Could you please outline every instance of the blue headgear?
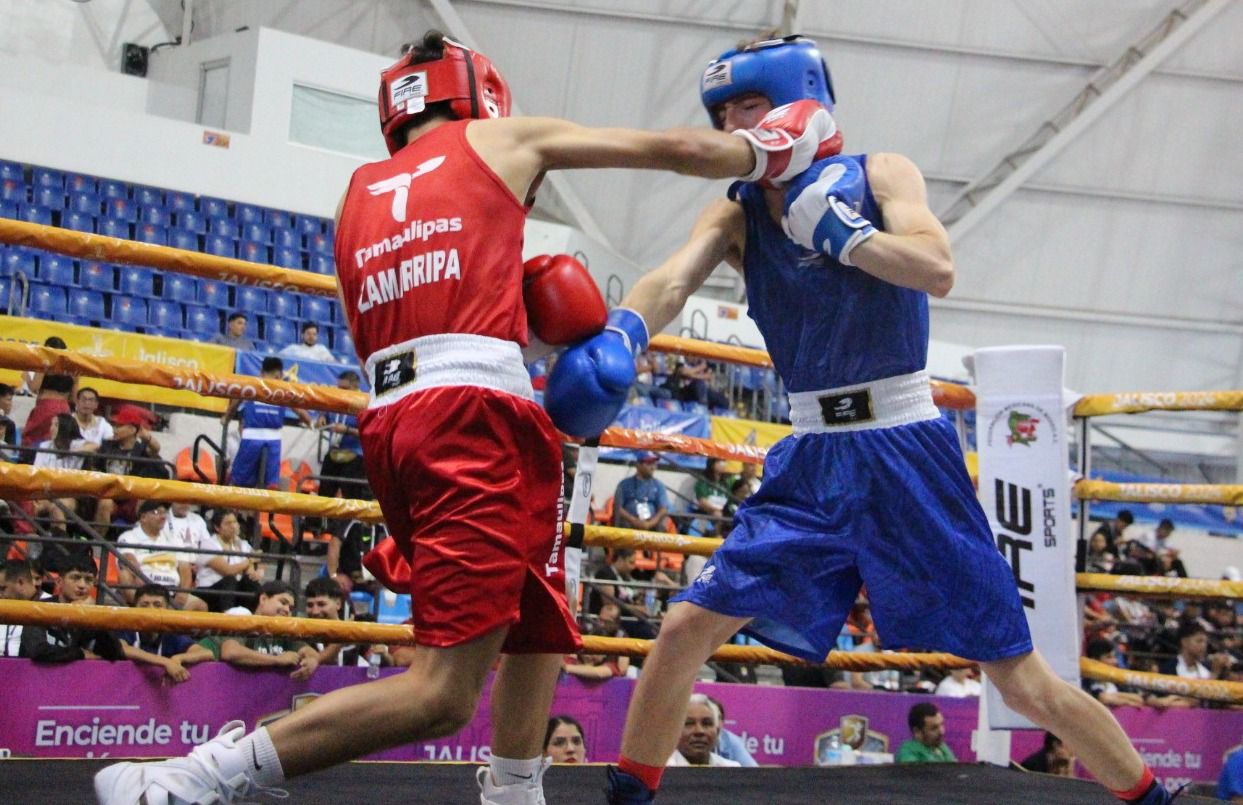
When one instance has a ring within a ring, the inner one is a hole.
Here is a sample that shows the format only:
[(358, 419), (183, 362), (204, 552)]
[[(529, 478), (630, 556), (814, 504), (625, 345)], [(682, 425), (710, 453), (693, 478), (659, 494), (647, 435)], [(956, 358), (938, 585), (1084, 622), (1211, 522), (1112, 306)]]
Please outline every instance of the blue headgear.
[(775, 107), (803, 99), (817, 100), (832, 113), (835, 99), (830, 74), (816, 43), (812, 40), (795, 35), (756, 43), (737, 50), (727, 51), (709, 64), (701, 79), (701, 97), (715, 128), (723, 127), (714, 112), (715, 107), (744, 94), (754, 92), (766, 96)]

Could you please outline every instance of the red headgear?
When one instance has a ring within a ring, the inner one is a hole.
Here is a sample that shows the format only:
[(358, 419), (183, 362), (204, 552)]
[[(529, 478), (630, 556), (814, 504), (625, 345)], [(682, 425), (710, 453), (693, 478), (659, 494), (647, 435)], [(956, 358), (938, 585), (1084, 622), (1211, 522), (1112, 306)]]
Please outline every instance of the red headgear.
[(400, 128), (429, 104), (448, 100), (451, 112), (459, 119), (477, 119), (507, 117), (510, 113), (512, 95), (504, 78), (489, 58), (445, 37), (442, 55), (436, 60), (415, 62), (416, 52), (412, 50), (382, 73), (379, 94), (379, 111), (382, 130), (390, 154), (396, 154), (406, 143), (395, 135)]

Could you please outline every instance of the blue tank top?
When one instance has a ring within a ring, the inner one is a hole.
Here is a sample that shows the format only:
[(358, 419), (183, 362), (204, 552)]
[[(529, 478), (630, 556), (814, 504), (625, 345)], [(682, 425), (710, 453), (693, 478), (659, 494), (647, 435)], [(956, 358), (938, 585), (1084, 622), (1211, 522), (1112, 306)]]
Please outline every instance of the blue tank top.
[(240, 418), (244, 428), (278, 429), (282, 427), (284, 415), (284, 407), (252, 400), (247, 400), (240, 405)]
[[(741, 202), (746, 217), (746, 242), (743, 263), (749, 316), (757, 323), (775, 367), (790, 392), (811, 391), (846, 386), (922, 370), (926, 364), (928, 340), (928, 310), (926, 293), (893, 285), (854, 267), (844, 266), (831, 257), (802, 248), (789, 239), (769, 213), (761, 187), (752, 183), (737, 183), (730, 188), (730, 197)], [(883, 231), (883, 220), (869, 184), (860, 213)], [(866, 170), (866, 154), (852, 157)]]
[[(362, 452), (360, 436), (348, 433), (342, 434), (333, 434), (329, 444), (335, 449), (346, 449), (361, 454)], [(358, 429), (358, 424), (356, 416), (339, 412), (331, 412), (326, 415), (326, 420), (329, 425), (338, 424), (345, 424), (347, 428)]]

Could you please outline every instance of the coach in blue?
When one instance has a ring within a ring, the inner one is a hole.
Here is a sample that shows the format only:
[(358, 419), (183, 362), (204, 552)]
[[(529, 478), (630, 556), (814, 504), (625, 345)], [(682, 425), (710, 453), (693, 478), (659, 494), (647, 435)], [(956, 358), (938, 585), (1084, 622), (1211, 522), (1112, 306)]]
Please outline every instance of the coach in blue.
[[(740, 629), (777, 648), (817, 662), (827, 656), (862, 585), (866, 585), (880, 639), (886, 647), (946, 651), (979, 661), (1010, 707), (1061, 738), (1094, 776), (1125, 802), (1162, 803), (1169, 800), (1106, 708), (1056, 676), (1033, 647), (1012, 573), (998, 552), (964, 464), (954, 428), (934, 408), (926, 369), (929, 294), (944, 297), (952, 287), (954, 267), (947, 233), (928, 207), (922, 174), (909, 159), (894, 153), (846, 156), (835, 152), (783, 187), (739, 182), (701, 214), (687, 242), (658, 268), (644, 277), (621, 304), (640, 326), (662, 330), (721, 260), (743, 273), (750, 310), (790, 395), (793, 434), (769, 451), (762, 487), (740, 507), (732, 535), (670, 610), (631, 701), (620, 763), (608, 772), (610, 803), (651, 802), (677, 738), (696, 670), (715, 649)], [(778, 106), (813, 98), (832, 113), (834, 98), (829, 72), (815, 43), (798, 36), (752, 43), (713, 60), (702, 77), (702, 98), (714, 126), (730, 132), (750, 126)], [(630, 350), (625, 333), (608, 330), (580, 347), (607, 369), (609, 350)], [(593, 364), (570, 354), (564, 365), (583, 372)]]

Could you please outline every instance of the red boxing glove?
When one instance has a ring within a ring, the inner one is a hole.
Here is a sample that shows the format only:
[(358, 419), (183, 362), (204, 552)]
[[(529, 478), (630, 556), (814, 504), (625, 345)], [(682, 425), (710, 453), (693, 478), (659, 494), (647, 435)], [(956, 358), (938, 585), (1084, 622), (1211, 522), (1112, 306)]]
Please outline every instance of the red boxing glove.
[(569, 255), (539, 255), (524, 263), (523, 295), (529, 326), (535, 337), (547, 345), (560, 346), (578, 342), (596, 334), (604, 328), (608, 313), (600, 292), (587, 270), (579, 261)]
[(839, 153), (842, 146), (842, 139), (835, 122), (828, 110), (815, 100), (801, 100), (777, 107), (766, 114), (754, 129), (737, 129), (732, 133), (746, 139), (755, 153), (756, 163), (752, 172), (742, 178), (746, 181), (781, 182), (787, 181), (802, 173), (815, 161)]
[(406, 558), (399, 552), (395, 539), (388, 537), (362, 557), (362, 565), (387, 589), (398, 594), (410, 594), (412, 569)]

